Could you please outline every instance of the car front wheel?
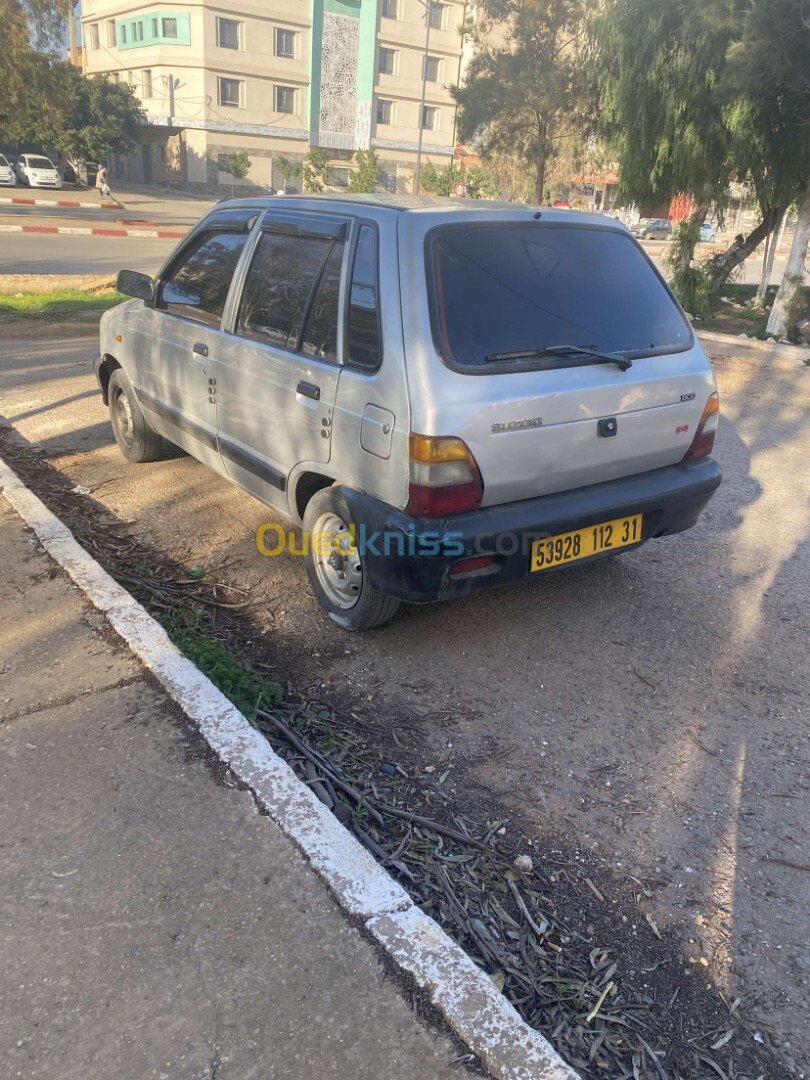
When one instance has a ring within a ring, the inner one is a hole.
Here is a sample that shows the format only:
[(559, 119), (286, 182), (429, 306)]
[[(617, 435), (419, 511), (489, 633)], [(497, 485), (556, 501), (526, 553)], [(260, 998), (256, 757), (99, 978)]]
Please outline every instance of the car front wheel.
[(306, 567), (310, 582), (317, 599), (332, 620), (345, 629), (356, 631), (368, 630), (380, 626), (391, 619), (400, 605), (400, 601), (383, 593), (374, 587), (369, 579), (366, 556), (357, 549), (351, 513), (341, 487), (335, 485), (319, 490), (308, 503), (304, 516)]

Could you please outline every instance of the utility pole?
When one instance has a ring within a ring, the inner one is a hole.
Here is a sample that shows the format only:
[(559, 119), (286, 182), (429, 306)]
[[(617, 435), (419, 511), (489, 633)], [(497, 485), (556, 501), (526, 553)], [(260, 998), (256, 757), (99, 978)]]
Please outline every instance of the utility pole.
[(69, 63), (75, 66), (77, 62), (76, 49), (76, 35), (75, 14), (73, 0), (69, 0), (68, 11), (68, 20)]
[(423, 118), (426, 96), (426, 79), (429, 48), (432, 11), (435, 5), (434, 0), (427, 0), (424, 4), (425, 9), (426, 29), (425, 46), (423, 58), (422, 89), (418, 120), (418, 145), (414, 187), (414, 194), (418, 195), (420, 187), (422, 153), (423, 147)]
[(165, 77), (167, 82), (169, 101), (169, 127), (173, 127), (173, 120), (175, 112), (175, 90), (180, 86), (180, 79), (171, 75)]

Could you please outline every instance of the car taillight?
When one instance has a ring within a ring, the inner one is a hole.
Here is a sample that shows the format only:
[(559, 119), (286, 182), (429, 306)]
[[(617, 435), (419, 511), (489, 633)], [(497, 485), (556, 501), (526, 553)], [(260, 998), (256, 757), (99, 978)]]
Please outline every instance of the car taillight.
[(411, 433), (409, 440), (409, 497), (406, 512), (422, 517), (436, 517), (469, 511), (480, 505), (483, 492), (483, 482), (475, 459), (464, 442), (456, 437), (444, 436), (428, 436)]
[(682, 460), (686, 462), (696, 460), (709, 455), (712, 452), (719, 423), (719, 394), (715, 391), (708, 399), (694, 437), (689, 449)]

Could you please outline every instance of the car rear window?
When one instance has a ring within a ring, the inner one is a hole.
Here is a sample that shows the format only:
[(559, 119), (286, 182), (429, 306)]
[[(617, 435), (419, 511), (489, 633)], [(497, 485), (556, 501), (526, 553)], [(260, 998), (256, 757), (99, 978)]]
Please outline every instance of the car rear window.
[(489, 354), (561, 344), (586, 346), (607, 352), (624, 351), (637, 354), (684, 349), (691, 343), (691, 330), (665, 286), (630, 237), (609, 229), (538, 225), (449, 227), (433, 234), (430, 246), (433, 332), (443, 358), (460, 367), (498, 367), (485, 359)]

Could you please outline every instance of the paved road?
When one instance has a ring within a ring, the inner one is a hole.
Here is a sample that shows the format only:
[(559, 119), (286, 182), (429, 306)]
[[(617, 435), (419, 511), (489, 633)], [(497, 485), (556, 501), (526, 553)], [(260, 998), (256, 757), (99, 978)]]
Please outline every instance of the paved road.
[(189, 567), (216, 567), (220, 579), (250, 591), (258, 603), (250, 615), (274, 662), (305, 695), (337, 693), (372, 717), (416, 716), (425, 786), (446, 775), (439, 797), (476, 799), (496, 817), (514, 815), (530, 833), (553, 844), (573, 842), (601, 862), (604, 892), (634, 887), (627, 874), (652, 882), (652, 914), (659, 926), (676, 928), (691, 959), (702, 950), (719, 985), (743, 997), (758, 1023), (792, 1045), (789, 1052), (807, 1067), (810, 1057), (807, 943), (810, 939), (806, 865), (810, 865), (810, 696), (806, 674), (810, 599), (810, 370), (743, 349), (714, 358), (724, 407), (718, 451), (726, 481), (696, 529), (620, 557), (446, 605), (406, 609), (378, 633), (348, 636), (323, 616), (312, 598), (300, 557), (261, 558), (255, 546), (256, 529), (271, 516), (262, 506), (188, 457), (146, 466), (130, 466), (118, 454), (89, 369), (96, 341), (49, 338), (0, 345), (0, 411), (76, 483), (84, 485), (143, 540)]
[(0, 274), (115, 274), (123, 267), (153, 274), (180, 241), (174, 240), (72, 236), (10, 234), (0, 234)]

